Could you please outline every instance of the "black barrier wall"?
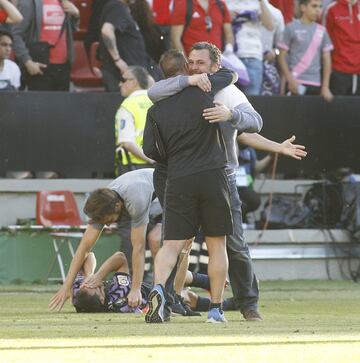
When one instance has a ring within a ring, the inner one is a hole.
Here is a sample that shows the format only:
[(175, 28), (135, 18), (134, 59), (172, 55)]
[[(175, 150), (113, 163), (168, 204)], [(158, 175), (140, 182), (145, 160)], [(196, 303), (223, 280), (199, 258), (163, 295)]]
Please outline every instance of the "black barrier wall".
[(62, 177), (81, 178), (103, 177), (113, 173), (115, 140), (114, 135), (114, 116), (121, 101), (121, 94), (95, 93), (26, 92), (22, 93), (0, 93), (0, 174), (9, 171), (19, 170), (42, 171), (57, 171)]
[[(0, 93), (0, 174), (4, 175), (6, 171), (25, 170), (38, 171), (53, 170), (59, 172), (62, 177), (76, 178), (111, 177), (114, 167), (114, 116), (121, 101), (120, 94), (94, 93), (23, 92), (25, 93)], [(277, 141), (281, 141), (295, 134), (298, 143), (305, 144), (309, 153), (307, 158), (300, 162), (281, 157), (279, 163), (278, 172), (290, 177), (302, 176), (307, 177), (322, 176), (323, 173), (338, 167), (351, 167), (356, 172), (360, 172), (360, 99), (355, 97), (338, 97), (331, 103), (327, 103), (319, 97), (251, 97), (250, 101), (263, 117), (264, 121), (262, 135)]]

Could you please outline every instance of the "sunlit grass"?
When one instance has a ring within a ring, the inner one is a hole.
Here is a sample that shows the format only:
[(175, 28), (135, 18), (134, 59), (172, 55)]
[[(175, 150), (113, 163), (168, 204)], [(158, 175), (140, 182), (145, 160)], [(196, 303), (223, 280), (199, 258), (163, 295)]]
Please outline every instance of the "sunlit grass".
[(0, 287), (0, 362), (122, 362), (163, 362), (277, 362), (360, 362), (360, 284), (348, 282), (316, 281), (281, 282), (261, 283), (261, 296), (260, 309), (265, 321), (258, 323), (250, 323), (243, 320), (239, 312), (226, 312), (228, 324), (205, 324), (205, 315), (198, 318), (173, 317), (170, 323), (157, 325), (144, 323), (143, 315), (127, 314), (76, 314), (68, 303), (61, 313), (50, 313), (47, 308), (51, 292), (57, 287), (29, 286)]

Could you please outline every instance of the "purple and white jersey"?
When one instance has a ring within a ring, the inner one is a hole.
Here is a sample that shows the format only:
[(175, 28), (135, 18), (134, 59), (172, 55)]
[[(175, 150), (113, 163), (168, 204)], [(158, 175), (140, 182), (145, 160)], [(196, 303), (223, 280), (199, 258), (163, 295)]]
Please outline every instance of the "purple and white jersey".
[(142, 294), (142, 302), (140, 306), (136, 308), (130, 307), (127, 302), (127, 297), (131, 289), (131, 278), (129, 274), (123, 273), (115, 273), (112, 279), (105, 283), (105, 303), (108, 311), (114, 312), (125, 313), (141, 313), (143, 308), (146, 306), (147, 302), (146, 295)]
[[(105, 298), (105, 307), (106, 311), (112, 312), (125, 313), (141, 313), (147, 304), (147, 297), (152, 287), (143, 283), (141, 288), (142, 296), (142, 301), (140, 306), (136, 308), (129, 307), (127, 301), (127, 297), (131, 289), (131, 279), (130, 275), (123, 273), (115, 273), (111, 280), (104, 282)], [(83, 274), (78, 273), (72, 287), (72, 304), (76, 306), (76, 296), (80, 289), (80, 287), (83, 282), (85, 278)]]
[(322, 54), (325, 52), (330, 52), (333, 48), (331, 41), (325, 27), (317, 23), (305, 24), (299, 19), (296, 19), (286, 26), (283, 35), (282, 40), (277, 44), (278, 48), (288, 51), (288, 63), (291, 73), (298, 82), (305, 85), (321, 86), (321, 64)]

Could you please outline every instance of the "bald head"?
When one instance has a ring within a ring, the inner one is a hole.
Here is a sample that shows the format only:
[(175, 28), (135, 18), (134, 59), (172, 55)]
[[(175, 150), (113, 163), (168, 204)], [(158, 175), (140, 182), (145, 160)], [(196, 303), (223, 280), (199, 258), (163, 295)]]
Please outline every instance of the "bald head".
[(160, 59), (159, 65), (165, 77), (165, 78), (174, 77), (172, 76), (187, 74), (187, 61), (184, 53), (175, 49), (171, 49), (165, 52), (164, 52)]

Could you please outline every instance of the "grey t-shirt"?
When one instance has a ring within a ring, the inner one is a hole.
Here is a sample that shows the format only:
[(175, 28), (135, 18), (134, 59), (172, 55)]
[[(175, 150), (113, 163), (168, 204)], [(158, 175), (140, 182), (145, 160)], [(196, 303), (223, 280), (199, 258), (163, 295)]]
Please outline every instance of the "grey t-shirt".
[[(124, 214), (126, 219), (127, 215), (131, 220), (131, 227), (139, 227), (148, 224), (150, 217), (155, 217), (161, 214), (162, 210), (158, 198), (153, 200), (154, 189), (153, 182), (153, 169), (147, 168), (129, 172), (122, 175), (110, 183), (107, 187), (117, 192), (124, 202), (125, 208)], [(98, 229), (102, 229), (104, 225), (93, 224), (93, 226)]]
[(304, 24), (300, 19), (296, 19), (286, 26), (284, 31), (282, 40), (278, 44), (279, 48), (288, 51), (288, 63), (290, 71), (296, 80), (300, 83), (306, 85), (321, 86), (321, 60), (323, 52), (330, 52), (333, 48), (333, 46), (326, 30), (322, 25), (316, 23)]

